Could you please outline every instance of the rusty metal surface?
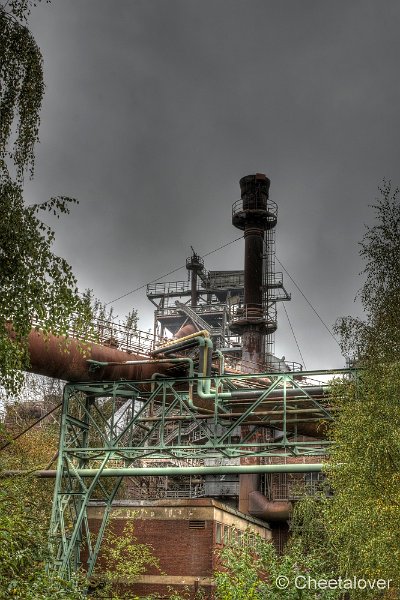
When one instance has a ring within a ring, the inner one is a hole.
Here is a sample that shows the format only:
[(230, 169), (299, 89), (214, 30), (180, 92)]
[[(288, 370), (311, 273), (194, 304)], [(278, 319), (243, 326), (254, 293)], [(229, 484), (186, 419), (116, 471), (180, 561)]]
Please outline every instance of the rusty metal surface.
[(198, 329), (195, 325), (191, 323), (187, 323), (181, 327), (175, 335), (174, 338), (176, 339), (180, 339), (187, 336), (197, 332), (199, 330)]
[(169, 364), (151, 365), (121, 365), (100, 367), (94, 370), (87, 362), (88, 359), (103, 362), (118, 362), (140, 360), (149, 356), (146, 356), (124, 352), (115, 348), (103, 346), (91, 343), (87, 344), (72, 338), (57, 337), (52, 335), (46, 336), (40, 331), (32, 330), (28, 338), (28, 347), (30, 358), (30, 371), (37, 374), (69, 381), (89, 381), (129, 379), (136, 380), (150, 379), (154, 372), (167, 373)]
[(288, 520), (293, 508), (292, 503), (288, 501), (269, 501), (262, 493), (257, 490), (250, 491), (248, 499), (248, 510), (250, 515), (269, 521), (284, 521)]

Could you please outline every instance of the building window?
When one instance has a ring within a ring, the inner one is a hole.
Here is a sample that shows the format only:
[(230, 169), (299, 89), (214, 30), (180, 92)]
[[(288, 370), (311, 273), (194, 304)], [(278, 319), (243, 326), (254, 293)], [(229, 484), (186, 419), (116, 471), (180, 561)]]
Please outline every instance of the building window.
[(222, 544), (222, 524), (218, 522), (216, 524), (216, 536), (215, 540), (216, 544)]
[(225, 525), (224, 526), (224, 536), (223, 543), (228, 545), (230, 536), (229, 526)]

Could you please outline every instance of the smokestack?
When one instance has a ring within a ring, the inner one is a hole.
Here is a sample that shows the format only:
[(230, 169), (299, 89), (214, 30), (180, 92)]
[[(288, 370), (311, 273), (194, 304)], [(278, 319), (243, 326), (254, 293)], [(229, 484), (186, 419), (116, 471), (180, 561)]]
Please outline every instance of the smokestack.
[(244, 276), (244, 294), (243, 305), (238, 308), (231, 324), (231, 329), (242, 337), (242, 371), (247, 372), (261, 370), (259, 365), (265, 363), (265, 335), (271, 335), (276, 329), (276, 320), (268, 318), (268, 288), (263, 289), (264, 251), (264, 242), (266, 231), (272, 230), (277, 222), (276, 205), (269, 202), (269, 193), (270, 181), (265, 174), (258, 173), (240, 178), (241, 199), (233, 205), (232, 214), (232, 222), (235, 227), (244, 231), (245, 247)]

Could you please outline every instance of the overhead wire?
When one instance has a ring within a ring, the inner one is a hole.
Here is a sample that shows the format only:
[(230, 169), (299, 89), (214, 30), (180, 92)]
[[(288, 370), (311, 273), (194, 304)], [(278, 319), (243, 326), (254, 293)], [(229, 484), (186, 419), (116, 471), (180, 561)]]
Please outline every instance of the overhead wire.
[(339, 341), (337, 339), (314, 307), (305, 295), (304, 293), (296, 282), (287, 270), (279, 259), (275, 256), (276, 260), (285, 272), (286, 274), (301, 294), (307, 303), (313, 311), (329, 334), (334, 340), (339, 347), (340, 347)]
[[(144, 288), (148, 285), (156, 282), (163, 278), (172, 274), (186, 267), (186, 265), (182, 265), (148, 282), (143, 284), (132, 290), (106, 303), (105, 306), (116, 302), (121, 299), (126, 297)], [(213, 250), (202, 255), (201, 258), (204, 258), (232, 244), (243, 238), (243, 235)]]
[(62, 402), (58, 404), (45, 414), (35, 421), (25, 429), (21, 432), (9, 440), (3, 445), (0, 447), (0, 451), (4, 450), (6, 448), (34, 427), (43, 420), (62, 406)]
[(301, 358), (303, 366), (304, 366), (305, 370), (307, 370), (307, 368), (305, 360), (303, 356), (296, 336), (290, 319), (286, 308), (285, 303), (282, 303), (290, 328), (297, 346), (297, 348)]

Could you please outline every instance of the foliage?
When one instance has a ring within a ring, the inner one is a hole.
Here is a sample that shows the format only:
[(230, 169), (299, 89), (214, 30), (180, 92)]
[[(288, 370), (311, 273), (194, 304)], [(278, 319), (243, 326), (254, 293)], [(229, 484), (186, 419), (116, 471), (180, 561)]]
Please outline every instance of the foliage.
[[(51, 211), (56, 215), (69, 212), (69, 200), (65, 198), (54, 198), (41, 205), (24, 206), (21, 187), (3, 174), (0, 178), (0, 286), (2, 290), (0, 297), (0, 383), (11, 392), (16, 393), (22, 384), (23, 376), (19, 371), (30, 363), (27, 350), (27, 337), (31, 329), (32, 321), (40, 322), (41, 330), (58, 334), (66, 334), (70, 325), (72, 315), (79, 314), (79, 318), (75, 319), (75, 328), (84, 330), (91, 317), (90, 305), (79, 296), (71, 268), (64, 259), (57, 256), (51, 251), (54, 238), (54, 231), (36, 216), (41, 211)], [(10, 323), (12, 323), (12, 340), (10, 336)]]
[(94, 580), (100, 582), (93, 597), (98, 598), (109, 598), (113, 600), (121, 600), (126, 599), (133, 600), (131, 592), (127, 588), (138, 580), (141, 575), (145, 574), (149, 567), (159, 567), (158, 559), (153, 555), (151, 546), (139, 543), (134, 533), (134, 520), (128, 520), (125, 525), (123, 531), (118, 533), (109, 528), (105, 535)]
[(325, 570), (334, 572), (337, 567), (337, 555), (336, 550), (333, 545), (327, 525), (327, 519), (326, 514), (331, 501), (331, 498), (326, 495), (325, 491), (320, 491), (313, 494), (305, 494), (296, 502), (291, 516), (290, 527), (292, 538), (305, 556), (310, 554), (314, 554), (318, 556)]
[(391, 182), (385, 181), (379, 189), (380, 195), (372, 207), (375, 212), (376, 223), (372, 226), (367, 226), (365, 235), (360, 243), (360, 255), (365, 261), (365, 267), (362, 273), (366, 279), (359, 293), (366, 317), (364, 321), (353, 317), (339, 318), (335, 325), (335, 330), (341, 337), (343, 353), (353, 359), (361, 359), (364, 363), (369, 360), (374, 363), (378, 361), (400, 361), (400, 320), (398, 316), (398, 308), (400, 304), (400, 212), (399, 189), (392, 186)]
[[(309, 600), (319, 598), (321, 592), (311, 589), (297, 589), (295, 583), (296, 577), (306, 577), (311, 576), (315, 579), (329, 579), (333, 574), (325, 571), (323, 561), (314, 553), (305, 554), (298, 541), (293, 541), (283, 556), (279, 556), (271, 542), (263, 540), (260, 536), (247, 532), (239, 539), (233, 540), (221, 550), (220, 555), (221, 570), (215, 573), (216, 595), (216, 600), (263, 600), (267, 598), (271, 600), (285, 599), (290, 600)], [(324, 598), (333, 600), (340, 597), (339, 590), (324, 590)], [(286, 580), (289, 585), (280, 590), (279, 581), (284, 584)], [(303, 580), (299, 580), (301, 588)]]
[[(364, 321), (347, 317), (336, 322), (336, 331), (342, 335), (342, 345), (348, 356), (354, 357), (362, 368), (352, 379), (332, 384), (333, 401), (337, 414), (331, 433), (333, 445), (328, 476), (334, 490), (334, 497), (327, 507), (326, 516), (331, 545), (335, 548), (341, 573), (394, 580), (392, 585), (400, 589), (400, 547), (398, 542), (400, 535), (400, 385), (398, 376), (400, 365), (400, 321), (399, 317), (400, 285), (400, 213), (399, 190), (385, 181), (380, 189), (380, 196), (373, 208), (376, 214), (376, 221), (367, 231), (360, 245), (360, 254), (365, 261), (365, 282), (359, 293), (366, 317)], [(376, 591), (369, 596), (367, 590), (361, 593), (353, 592), (351, 598), (377, 598)]]
[(332, 432), (334, 443), (328, 475), (334, 490), (334, 495), (325, 512), (331, 544), (336, 550), (340, 573), (374, 578), (393, 579), (393, 586), (400, 586), (399, 566), (400, 562), (400, 547), (398, 542), (400, 535), (400, 403), (400, 383), (398, 377), (399, 363), (371, 365), (355, 379), (334, 386), (335, 405), (339, 410)]
[(44, 90), (41, 53), (26, 24), (31, 7), (37, 3), (32, 0), (9, 0), (0, 7), (0, 251), (0, 382), (10, 393), (16, 393), (21, 386), (23, 378), (20, 369), (28, 367), (27, 338), (33, 319), (39, 320), (42, 328), (47, 332), (62, 334), (66, 332), (73, 313), (78, 313), (76, 328), (86, 329), (90, 318), (89, 304), (78, 295), (74, 276), (67, 262), (53, 253), (54, 231), (37, 216), (41, 211), (50, 212), (57, 216), (69, 212), (69, 205), (77, 201), (63, 197), (55, 197), (46, 202), (29, 206), (24, 206), (22, 184), (27, 168), (33, 176), (35, 144), (38, 140), (40, 118), (39, 114)]
[(195, 593), (193, 597), (193, 589), (190, 589), (189, 586), (185, 586), (185, 590), (182, 592), (175, 591), (173, 587), (169, 587), (169, 593), (168, 600), (206, 600), (207, 597), (204, 590), (198, 589)]
[(137, 309), (132, 308), (122, 320), (117, 320), (118, 316), (114, 314), (114, 307), (107, 308), (108, 305), (102, 302), (95, 297), (92, 290), (86, 290), (82, 296), (86, 304), (91, 307), (92, 316), (95, 333), (102, 340), (108, 337), (111, 342), (115, 333), (115, 324), (123, 328), (126, 336), (127, 343), (129, 343), (131, 335), (137, 331), (139, 318)]
[[(2, 171), (8, 173), (7, 158), (15, 167), (17, 180), (22, 181), (25, 169), (29, 167), (33, 175), (34, 155), (34, 146), (38, 139), (38, 132), (40, 120), (39, 114), (44, 90), (42, 59), (40, 51), (35, 41), (25, 24), (17, 19), (25, 20), (31, 3), (23, 0), (13, 1), (8, 4), (9, 13), (4, 6), (0, 7), (0, 111), (1, 115), (0, 136), (0, 166)], [(10, 150), (10, 140), (14, 133), (15, 126), (15, 140)]]
[[(65, 598), (71, 600), (79, 600), (84, 597), (76, 588), (76, 581), (67, 582), (45, 573), (45, 563), (48, 557), (48, 530), (52, 491), (52, 484), (45, 480), (38, 480), (33, 477), (24, 477), (1, 479), (0, 493), (0, 599), (17, 598), (21, 600), (49, 600)], [(50, 454), (53, 453), (57, 434), (54, 430), (39, 429), (31, 431), (6, 450), (0, 451), (0, 470), (21, 468), (28, 469), (40, 467), (49, 460)]]

